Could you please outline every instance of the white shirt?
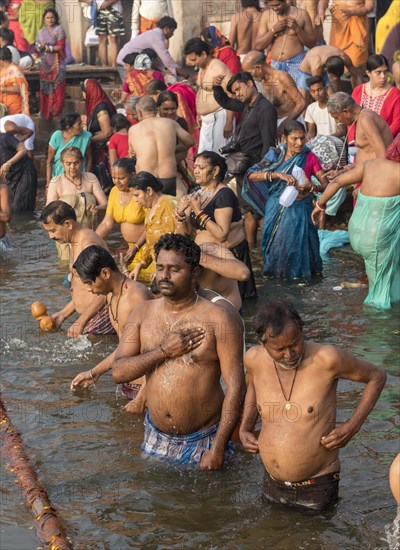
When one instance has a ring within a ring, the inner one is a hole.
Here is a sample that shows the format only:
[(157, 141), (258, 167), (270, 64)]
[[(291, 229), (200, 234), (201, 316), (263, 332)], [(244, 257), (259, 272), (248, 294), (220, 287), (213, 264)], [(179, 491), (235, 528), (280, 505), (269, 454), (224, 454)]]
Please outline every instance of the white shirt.
[(170, 0), (134, 0), (132, 10), (132, 14), (131, 27), (132, 31), (139, 31), (140, 27), (140, 16), (152, 21), (158, 21), (165, 16), (173, 17), (173, 12), (171, 2)]
[(306, 122), (315, 124), (317, 127), (317, 135), (328, 136), (334, 134), (337, 130), (337, 125), (335, 121), (332, 116), (328, 113), (327, 106), (323, 109), (320, 108), (318, 102), (314, 102), (307, 107), (304, 119)]
[[(33, 135), (29, 138), (23, 142), (25, 148), (29, 151), (35, 150), (34, 149), (35, 129), (35, 125), (33, 120), (28, 116), (24, 114), (17, 114), (13, 115), (8, 115), (0, 118), (0, 132), (4, 134), (5, 130), (4, 127), (6, 122), (8, 121), (12, 122), (18, 126), (25, 127), (33, 131)], [(18, 139), (19, 136), (16, 133), (15, 136)]]

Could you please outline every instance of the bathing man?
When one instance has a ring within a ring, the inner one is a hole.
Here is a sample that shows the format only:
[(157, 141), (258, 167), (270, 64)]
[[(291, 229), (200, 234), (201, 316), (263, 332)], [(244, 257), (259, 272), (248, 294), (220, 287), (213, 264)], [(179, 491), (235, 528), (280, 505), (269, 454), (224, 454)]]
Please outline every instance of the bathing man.
[[(226, 310), (199, 296), (195, 290), (200, 258), (200, 248), (186, 235), (166, 234), (155, 244), (156, 262), (156, 279), (162, 298), (139, 305), (131, 312), (113, 363), (113, 378), (116, 383), (126, 382), (144, 375), (147, 381), (147, 412), (145, 422), (145, 433), (142, 451), (152, 456), (171, 460), (180, 464), (199, 463), (201, 469), (218, 469), (222, 467), (226, 453), (233, 452), (229, 440), (240, 416), (244, 392), (243, 347), (243, 328), (239, 315), (233, 316)], [(220, 383), (221, 373), (227, 386), (225, 396)]]
[[(266, 500), (319, 511), (336, 502), (338, 498), (339, 473), (340, 469), (339, 452), (359, 430), (378, 399), (386, 380), (384, 372), (366, 361), (333, 346), (323, 345), (304, 340), (302, 319), (292, 305), (284, 302), (268, 303), (260, 309), (254, 319), (255, 331), (261, 344), (250, 348), (245, 356), (248, 384), (243, 417), (240, 429), (240, 438), (246, 451), (254, 453), (259, 452), (265, 468), (263, 496)], [(336, 426), (337, 383), (340, 378), (365, 383), (364, 391), (353, 415), (343, 424)], [(262, 416), (262, 427), (258, 439), (253, 432), (258, 413)]]

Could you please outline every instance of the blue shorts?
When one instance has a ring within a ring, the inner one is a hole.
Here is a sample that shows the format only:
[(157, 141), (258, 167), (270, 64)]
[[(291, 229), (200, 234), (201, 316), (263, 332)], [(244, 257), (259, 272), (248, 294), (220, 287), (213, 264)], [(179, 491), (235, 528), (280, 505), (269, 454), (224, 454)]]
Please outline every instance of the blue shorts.
[[(309, 91), (309, 87), (307, 85), (306, 80), (312, 76), (311, 74), (305, 72), (300, 69), (298, 69), (298, 75), (297, 88)], [(330, 81), (328, 76), (326, 72), (322, 75), (323, 81), (325, 86), (329, 86), (330, 85)]]

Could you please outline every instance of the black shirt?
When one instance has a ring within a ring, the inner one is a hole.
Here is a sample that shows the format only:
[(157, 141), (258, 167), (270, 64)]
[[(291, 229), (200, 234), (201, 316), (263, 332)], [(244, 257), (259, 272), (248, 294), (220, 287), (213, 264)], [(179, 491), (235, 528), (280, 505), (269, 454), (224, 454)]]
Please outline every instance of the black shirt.
[(275, 107), (260, 92), (251, 106), (233, 98), (229, 97), (221, 86), (213, 86), (214, 97), (220, 106), (227, 110), (243, 113), (236, 132), (236, 136), (242, 152), (258, 160), (264, 156), (270, 147), (274, 147), (276, 143), (277, 115)]
[[(229, 207), (233, 210), (231, 222), (236, 222), (241, 220), (242, 216), (237, 197), (230, 187), (226, 186), (220, 189), (202, 209), (205, 212), (209, 215), (211, 220), (215, 223), (215, 218), (214, 214), (215, 210)], [(199, 230), (205, 229), (200, 225), (193, 212), (192, 211), (190, 218), (191, 223), (194, 229)]]

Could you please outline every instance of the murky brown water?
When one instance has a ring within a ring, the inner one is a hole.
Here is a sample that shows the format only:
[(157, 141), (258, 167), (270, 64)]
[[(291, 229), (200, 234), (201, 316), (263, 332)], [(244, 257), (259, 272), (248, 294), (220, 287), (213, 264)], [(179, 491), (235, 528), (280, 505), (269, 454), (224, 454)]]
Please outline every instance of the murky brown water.
[[(107, 375), (91, 392), (72, 395), (68, 385), (76, 373), (91, 367), (115, 347), (116, 338), (67, 340), (64, 332), (43, 334), (30, 315), (30, 304), (41, 298), (52, 312), (61, 308), (67, 300), (67, 290), (60, 284), (67, 267), (59, 264), (38, 219), (14, 218), (10, 237), (19, 250), (1, 262), (1, 298), (2, 394), (10, 416), (22, 436), (29, 455), (55, 506), (60, 510), (76, 549), (201, 549), (348, 550), (389, 548), (385, 526), (393, 522), (397, 511), (388, 486), (388, 467), (398, 450), (399, 360), (399, 308), (386, 312), (363, 307), (366, 287), (336, 291), (332, 289), (343, 281), (356, 282), (362, 281), (362, 263), (346, 252), (337, 253), (325, 265), (325, 279), (314, 285), (285, 284), (260, 280), (260, 301), (268, 297), (287, 297), (293, 301), (306, 320), (306, 337), (339, 345), (385, 368), (389, 380), (376, 407), (361, 431), (342, 452), (341, 499), (334, 511), (315, 517), (277, 506), (265, 506), (260, 500), (262, 468), (259, 458), (238, 449), (232, 461), (219, 473), (169, 467), (142, 458), (139, 449), (143, 433), (142, 419), (122, 413), (123, 399)], [(11, 473), (3, 466), (1, 492), (2, 518), (0, 536), (2, 550), (30, 550), (38, 547), (30, 513), (25, 509), (20, 491)], [(348, 419), (360, 394), (362, 385), (343, 381), (339, 386), (339, 420)], [(245, 313), (249, 344), (254, 340), (249, 321), (254, 312), (254, 304), (246, 304)]]

